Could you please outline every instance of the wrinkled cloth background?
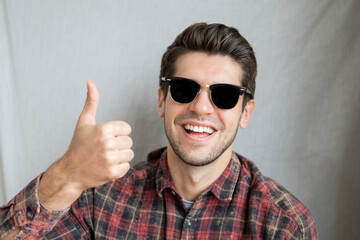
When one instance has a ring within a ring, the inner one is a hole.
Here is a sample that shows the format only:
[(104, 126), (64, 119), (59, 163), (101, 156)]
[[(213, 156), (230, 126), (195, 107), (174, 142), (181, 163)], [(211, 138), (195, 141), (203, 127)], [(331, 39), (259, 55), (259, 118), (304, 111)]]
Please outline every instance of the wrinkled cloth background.
[(92, 79), (100, 90), (100, 102), (96, 121), (125, 120), (132, 126), (135, 156), (134, 163), (145, 159), (147, 152), (167, 144), (162, 121), (157, 114), (157, 95), (158, 77), (161, 57), (166, 48), (183, 29), (194, 22), (219, 22), (238, 28), (240, 32), (254, 47), (258, 61), (258, 70), (255, 111), (246, 130), (239, 129), (234, 146), (235, 150), (254, 161), (264, 174), (277, 180), (306, 204), (312, 213), (321, 239), (355, 239), (359, 236), (360, 196), (360, 78), (360, 0), (335, 1), (331, 0), (309, 1), (257, 1), (221, 0), (197, 1), (190, 0), (176, 1), (159, 0), (155, 1), (125, 0), (111, 1), (81, 0), (77, 1), (65, 0), (0, 0), (0, 204), (5, 204), (32, 179), (45, 170), (66, 151), (86, 97), (86, 79)]

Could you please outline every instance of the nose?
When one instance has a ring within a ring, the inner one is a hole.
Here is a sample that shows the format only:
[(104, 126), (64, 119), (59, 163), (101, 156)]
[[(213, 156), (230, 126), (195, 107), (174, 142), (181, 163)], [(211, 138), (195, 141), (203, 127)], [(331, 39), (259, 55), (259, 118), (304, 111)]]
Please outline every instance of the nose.
[(197, 96), (190, 104), (189, 109), (193, 112), (197, 114), (199, 116), (208, 115), (214, 112), (214, 107), (209, 97), (210, 97), (209, 91), (211, 90), (207, 87), (205, 87), (203, 86)]

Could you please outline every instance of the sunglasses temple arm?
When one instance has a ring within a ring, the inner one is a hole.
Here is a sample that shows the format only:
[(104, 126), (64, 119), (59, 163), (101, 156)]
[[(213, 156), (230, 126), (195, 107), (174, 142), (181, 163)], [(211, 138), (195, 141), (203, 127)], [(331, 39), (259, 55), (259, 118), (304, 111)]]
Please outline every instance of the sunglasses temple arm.
[(240, 88), (242, 89), (242, 91), (251, 95), (252, 95), (251, 91), (248, 89), (244, 87)]

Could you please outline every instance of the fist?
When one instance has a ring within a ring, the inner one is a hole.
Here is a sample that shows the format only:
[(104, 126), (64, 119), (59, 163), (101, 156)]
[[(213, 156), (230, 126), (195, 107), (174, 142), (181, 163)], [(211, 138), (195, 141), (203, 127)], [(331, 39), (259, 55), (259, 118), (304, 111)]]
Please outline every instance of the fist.
[(130, 168), (130, 162), (134, 156), (132, 149), (132, 140), (129, 135), (131, 132), (131, 128), (126, 122), (120, 121), (113, 121), (105, 123), (96, 124), (96, 113), (99, 101), (99, 96), (97, 88), (93, 82), (89, 80), (87, 84), (88, 93), (84, 108), (80, 115), (70, 144), (62, 159), (58, 162), (59, 168), (72, 186), (79, 190), (84, 190), (92, 187), (96, 187), (105, 183), (124, 176)]

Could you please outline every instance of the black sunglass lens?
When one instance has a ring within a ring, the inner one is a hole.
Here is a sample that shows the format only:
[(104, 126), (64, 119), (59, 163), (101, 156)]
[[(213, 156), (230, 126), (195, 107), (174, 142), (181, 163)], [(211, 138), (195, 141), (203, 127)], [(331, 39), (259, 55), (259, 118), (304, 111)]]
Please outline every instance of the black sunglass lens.
[(239, 98), (239, 92), (237, 88), (233, 86), (229, 85), (222, 85), (218, 86), (214, 86), (214, 87), (211, 92), (213, 104), (214, 103), (218, 108), (223, 109), (230, 109), (236, 106), (237, 103)]
[(182, 103), (190, 103), (196, 96), (199, 89), (199, 85), (195, 82), (190, 80), (186, 80), (184, 79), (180, 80), (176, 79), (171, 81), (171, 85), (170, 90), (172, 98), (177, 102)]

